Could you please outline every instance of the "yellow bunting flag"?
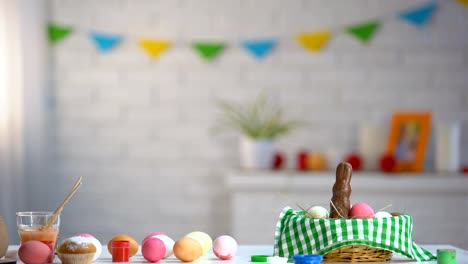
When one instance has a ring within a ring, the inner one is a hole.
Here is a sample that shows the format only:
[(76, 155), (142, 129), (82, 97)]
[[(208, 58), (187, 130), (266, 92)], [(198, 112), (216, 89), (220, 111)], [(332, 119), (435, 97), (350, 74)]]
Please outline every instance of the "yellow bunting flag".
[(144, 49), (147, 54), (152, 58), (156, 58), (157, 57), (163, 52), (171, 46), (171, 42), (166, 40), (151, 39), (145, 38), (140, 38), (138, 44), (139, 42), (140, 47)]
[(319, 31), (321, 32), (307, 33), (303, 33), (298, 35), (297, 37), (297, 41), (305, 48), (311, 52), (315, 52), (319, 51), (324, 47), (331, 35), (330, 31)]
[(468, 0), (457, 0), (458, 2), (464, 5), (468, 6)]

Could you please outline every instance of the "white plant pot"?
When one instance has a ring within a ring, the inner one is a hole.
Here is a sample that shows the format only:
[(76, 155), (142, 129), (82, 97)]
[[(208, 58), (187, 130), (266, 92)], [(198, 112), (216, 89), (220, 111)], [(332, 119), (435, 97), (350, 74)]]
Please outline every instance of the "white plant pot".
[(242, 168), (247, 169), (269, 169), (272, 167), (274, 155), (274, 144), (272, 140), (267, 139), (263, 139), (259, 140), (250, 138), (243, 135), (240, 139), (240, 164)]

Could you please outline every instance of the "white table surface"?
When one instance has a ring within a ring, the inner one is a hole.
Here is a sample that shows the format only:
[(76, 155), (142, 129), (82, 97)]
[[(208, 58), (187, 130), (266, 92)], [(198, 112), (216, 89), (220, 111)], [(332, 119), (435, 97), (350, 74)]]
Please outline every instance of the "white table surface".
[[(233, 259), (229, 260), (221, 260), (215, 257), (211, 251), (202, 257), (195, 261), (195, 263), (202, 264), (227, 264), (250, 263), (250, 255), (271, 255), (273, 251), (273, 245), (240, 245), (237, 253)], [(468, 264), (468, 251), (448, 245), (420, 245), (436, 255), (437, 249), (455, 249), (457, 253), (457, 264)], [(391, 261), (384, 263), (437, 263), (437, 261), (417, 262), (400, 255), (394, 254)], [(107, 250), (106, 246), (104, 246), (102, 255), (95, 263), (112, 263), (111, 256)], [(150, 263), (142, 257), (140, 250), (135, 256), (131, 258), (129, 263)], [(19, 246), (15, 245), (11, 245), (8, 250), (7, 257), (12, 258), (17, 258), (17, 250)], [(171, 257), (162, 260), (157, 263), (184, 263), (176, 259), (173, 254)], [(53, 263), (61, 263), (59, 259), (56, 257)], [(374, 262), (359, 262), (362, 263), (376, 263)], [(325, 262), (331, 264), (337, 262)], [(23, 263), (19, 260), (18, 258), (18, 263)]]

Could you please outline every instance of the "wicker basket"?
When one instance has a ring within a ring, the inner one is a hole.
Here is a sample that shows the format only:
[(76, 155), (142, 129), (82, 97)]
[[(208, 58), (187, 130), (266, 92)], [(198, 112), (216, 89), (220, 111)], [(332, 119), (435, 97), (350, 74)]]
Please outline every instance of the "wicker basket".
[(313, 219), (304, 217), (303, 211), (297, 211), (290, 207), (285, 207), (280, 214), (275, 231), (274, 256), (291, 258), (298, 254), (319, 254), (324, 256), (324, 261), (343, 262), (378, 262), (387, 261), (392, 258), (392, 253), (400, 254), (416, 261), (427, 261), (436, 259), (436, 256), (429, 251), (419, 246), (412, 241), (413, 221), (411, 215), (403, 215), (378, 219)]
[(334, 250), (324, 255), (324, 261), (331, 262), (381, 262), (390, 260), (392, 257), (392, 252), (387, 250), (372, 247), (363, 245), (349, 245)]

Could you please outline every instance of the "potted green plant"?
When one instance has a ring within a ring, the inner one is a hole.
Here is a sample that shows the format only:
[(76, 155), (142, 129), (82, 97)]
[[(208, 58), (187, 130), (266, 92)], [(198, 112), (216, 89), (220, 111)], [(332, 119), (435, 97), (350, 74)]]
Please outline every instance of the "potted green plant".
[(236, 130), (241, 133), (239, 145), (241, 167), (247, 169), (267, 169), (271, 168), (274, 156), (274, 141), (279, 137), (286, 134), (298, 125), (298, 122), (286, 119), (282, 108), (278, 105), (270, 103), (265, 95), (263, 93), (254, 100), (246, 103), (239, 103), (223, 100), (218, 101), (218, 105), (222, 113), (219, 125), (223, 128), (231, 128)]

